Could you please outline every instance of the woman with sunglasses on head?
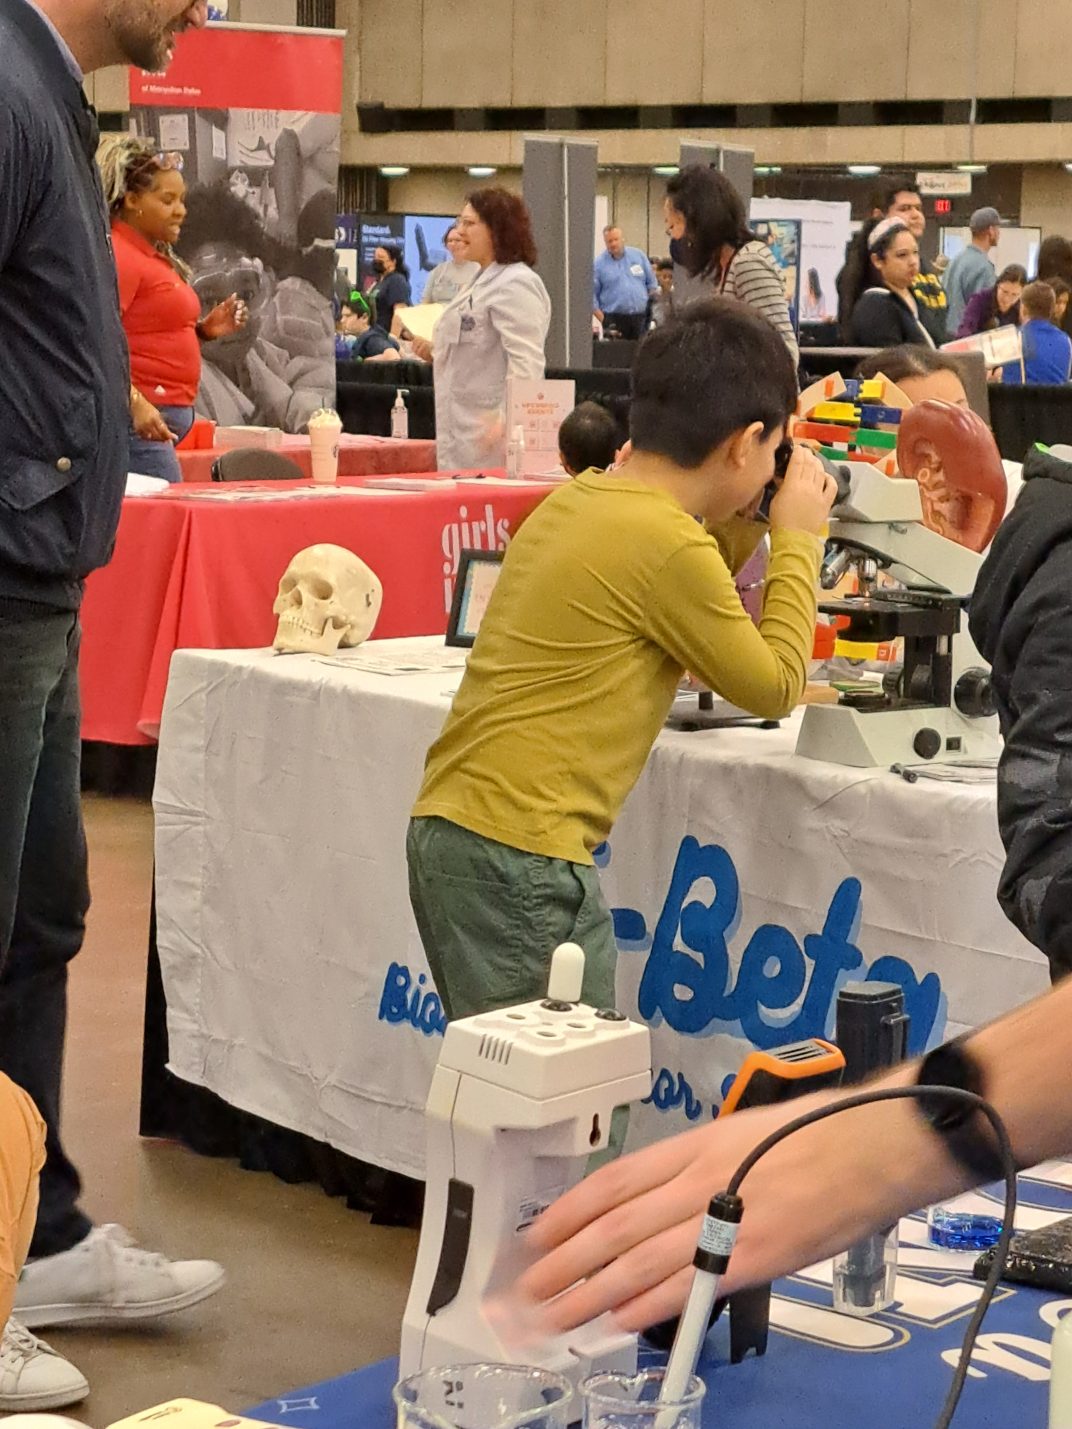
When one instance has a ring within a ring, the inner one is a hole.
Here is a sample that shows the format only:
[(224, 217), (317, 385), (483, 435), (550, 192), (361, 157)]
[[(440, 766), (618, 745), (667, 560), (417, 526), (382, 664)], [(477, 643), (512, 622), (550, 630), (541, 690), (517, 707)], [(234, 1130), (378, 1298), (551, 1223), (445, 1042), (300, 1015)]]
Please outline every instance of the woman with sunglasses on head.
[(240, 330), (249, 318), (245, 303), (233, 293), (202, 316), (200, 300), (189, 282), (189, 270), (174, 251), (185, 216), (185, 186), (180, 166), (171, 156), (158, 153), (152, 143), (130, 135), (113, 134), (103, 137), (97, 155), (110, 216), (122, 319), (131, 356), (131, 426), (129, 470), (178, 482), (182, 476), (173, 445), (189, 431), (194, 419), (194, 403), (201, 377), (200, 340), (214, 340)]

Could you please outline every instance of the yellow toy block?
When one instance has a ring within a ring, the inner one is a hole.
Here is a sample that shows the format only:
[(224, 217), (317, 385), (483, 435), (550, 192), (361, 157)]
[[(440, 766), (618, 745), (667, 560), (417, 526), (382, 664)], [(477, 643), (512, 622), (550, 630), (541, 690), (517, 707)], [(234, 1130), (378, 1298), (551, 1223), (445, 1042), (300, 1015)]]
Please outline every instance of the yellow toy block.
[(882, 378), (865, 379), (861, 385), (858, 400), (862, 403), (877, 402), (881, 403), (885, 392), (885, 382)]
[(819, 404), (808, 414), (811, 420), (828, 421), (846, 424), (859, 424), (859, 410), (851, 403), (827, 401)]
[(800, 394), (797, 406), (797, 415), (803, 417), (810, 413), (815, 405), (830, 398), (844, 390), (844, 380), (835, 373), (817, 380)]
[(893, 382), (880, 373), (875, 379), (869, 379), (883, 384), (882, 404), (886, 406), (906, 410), (914, 405), (910, 398)]

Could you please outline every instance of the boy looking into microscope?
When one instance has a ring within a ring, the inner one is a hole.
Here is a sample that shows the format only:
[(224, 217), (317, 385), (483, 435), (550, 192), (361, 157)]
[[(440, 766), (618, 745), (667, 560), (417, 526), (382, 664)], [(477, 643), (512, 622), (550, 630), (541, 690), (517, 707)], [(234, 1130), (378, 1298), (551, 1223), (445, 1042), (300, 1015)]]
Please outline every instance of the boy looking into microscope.
[[(734, 300), (716, 299), (694, 305), (645, 339), (635, 360), (630, 421), (631, 455), (612, 473), (584, 472), (549, 496), (528, 518), (512, 542), (445, 727), (430, 750), (407, 838), (411, 903), (437, 989), (450, 1019), (538, 998), (545, 993), (551, 953), (563, 941), (577, 941), (587, 954), (583, 1000), (594, 1007), (614, 1007), (615, 938), (593, 862), (667, 717), (684, 670), (732, 703), (768, 719), (786, 716), (803, 694), (813, 641), (822, 534), (836, 486), (812, 453), (783, 446), (784, 477), (770, 505), (769, 525), (756, 517), (797, 399), (796, 369), (782, 339), (765, 321)], [(743, 609), (732, 579), (769, 529), (771, 552), (762, 615), (757, 628)]]

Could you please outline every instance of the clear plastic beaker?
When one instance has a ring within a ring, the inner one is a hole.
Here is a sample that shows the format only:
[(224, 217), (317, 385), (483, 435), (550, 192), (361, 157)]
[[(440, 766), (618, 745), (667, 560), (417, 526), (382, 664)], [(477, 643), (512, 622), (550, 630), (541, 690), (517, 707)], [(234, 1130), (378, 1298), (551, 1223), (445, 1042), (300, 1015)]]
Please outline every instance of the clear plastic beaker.
[(428, 1369), (399, 1382), (393, 1389), (398, 1429), (567, 1429), (573, 1392), (569, 1381), (557, 1374), (527, 1366), (474, 1363)]
[(584, 1429), (700, 1429), (702, 1403), (705, 1391), (703, 1382), (694, 1376), (681, 1396), (672, 1401), (659, 1400), (665, 1373), (664, 1369), (645, 1369), (634, 1375), (607, 1373), (590, 1377), (581, 1387), (584, 1416)]

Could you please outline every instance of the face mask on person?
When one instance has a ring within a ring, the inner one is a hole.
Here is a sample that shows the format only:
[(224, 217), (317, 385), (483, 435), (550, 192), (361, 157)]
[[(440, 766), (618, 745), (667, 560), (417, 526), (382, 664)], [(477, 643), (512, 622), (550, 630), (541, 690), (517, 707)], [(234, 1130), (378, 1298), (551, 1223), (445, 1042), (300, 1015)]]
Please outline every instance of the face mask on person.
[(387, 271), (387, 267), (385, 261), (381, 259), (375, 259), (372, 264), (374, 272), (382, 276)]

